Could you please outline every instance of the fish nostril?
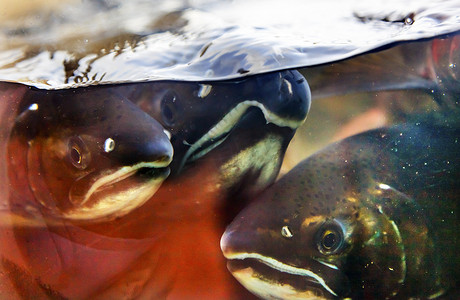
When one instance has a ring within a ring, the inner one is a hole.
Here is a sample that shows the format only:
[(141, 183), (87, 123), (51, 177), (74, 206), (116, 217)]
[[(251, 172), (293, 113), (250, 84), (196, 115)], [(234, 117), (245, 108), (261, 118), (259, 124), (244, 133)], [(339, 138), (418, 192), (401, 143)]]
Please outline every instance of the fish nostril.
[(287, 79), (283, 79), (283, 81), (280, 88), (280, 92), (285, 95), (288, 94), (286, 95), (292, 96), (293, 92), (292, 86), (291, 82)]

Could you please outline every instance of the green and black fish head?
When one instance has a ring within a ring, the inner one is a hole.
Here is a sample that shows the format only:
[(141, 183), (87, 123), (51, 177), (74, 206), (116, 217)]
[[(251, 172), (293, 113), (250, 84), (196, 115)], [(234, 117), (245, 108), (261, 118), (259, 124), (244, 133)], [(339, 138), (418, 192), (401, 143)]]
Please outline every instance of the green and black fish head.
[[(121, 216), (140, 206), (154, 194), (169, 173), (168, 166), (172, 159), (173, 150), (168, 137), (161, 125), (130, 101), (107, 87), (97, 87), (47, 92), (31, 89), (19, 105), (18, 113), (9, 143), (9, 171), (15, 182), (29, 190), (32, 196), (22, 196), (16, 202), (23, 202), (54, 217), (76, 220), (91, 220)], [(39, 206), (29, 203), (23, 198), (32, 198)]]
[[(387, 298), (395, 296), (404, 284), (415, 286), (406, 277), (429, 270), (436, 274), (431, 257), (433, 242), (427, 234), (429, 226), (423, 216), (410, 217), (421, 211), (412, 198), (377, 179), (375, 174), (394, 174), (383, 168), (396, 169), (385, 155), (380, 156), (383, 161), (374, 161), (381, 151), (379, 140), (389, 133), (371, 133), (364, 140), (370, 143), (364, 152), (362, 144), (343, 143), (331, 146), (307, 159), (262, 193), (256, 200), (243, 210), (227, 228), (221, 240), (221, 248), (228, 261), (229, 271), (251, 292), (265, 299), (323, 299), (346, 298), (360, 299), (378, 297)], [(379, 164), (383, 169), (371, 167)], [(382, 140), (383, 145), (390, 144)]]

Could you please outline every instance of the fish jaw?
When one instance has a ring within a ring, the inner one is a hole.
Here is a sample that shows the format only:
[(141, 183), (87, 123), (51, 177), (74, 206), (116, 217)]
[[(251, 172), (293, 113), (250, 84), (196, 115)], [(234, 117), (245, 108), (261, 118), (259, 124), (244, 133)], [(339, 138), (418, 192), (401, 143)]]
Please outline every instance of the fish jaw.
[[(195, 142), (191, 143), (182, 158), (179, 165), (178, 171), (180, 172), (184, 166), (204, 156), (222, 143), (228, 144), (226, 141), (228, 135), (232, 135), (235, 128), (244, 122), (244, 118), (254, 110), (258, 110), (264, 121), (263, 125), (254, 126), (254, 124), (248, 124), (245, 129), (251, 131), (262, 133), (268, 130), (266, 124), (272, 124), (276, 127), (289, 128), (293, 132), (304, 122), (310, 107), (311, 99), (310, 89), (306, 81), (300, 73), (293, 71), (287, 71), (282, 73), (265, 75), (259, 78), (248, 79), (247, 85), (251, 85), (253, 92), (244, 96), (243, 99), (235, 99), (241, 95), (236, 95), (224, 96), (234, 100), (235, 104), (227, 108), (227, 110), (219, 119), (215, 120), (213, 125), (206, 131), (201, 133), (201, 135)], [(243, 86), (235, 85), (234, 88), (244, 88), (245, 83)], [(288, 139), (293, 137), (287, 134)], [(221, 101), (224, 99), (213, 99)], [(264, 92), (264, 90), (269, 90), (269, 92)], [(269, 88), (265, 87), (268, 83)]]
[[(327, 284), (321, 276), (310, 270), (286, 264), (276, 259), (257, 253), (224, 253), (225, 257), (229, 260), (227, 266), (229, 270), (236, 279), (251, 292), (265, 299), (334, 299), (337, 295)], [(300, 284), (303, 288), (298, 288)]]
[(329, 299), (325, 297), (320, 296), (313, 291), (308, 290), (300, 292), (293, 287), (287, 284), (274, 284), (261, 278), (253, 269), (248, 267), (237, 271), (232, 272), (233, 276), (247, 289), (252, 293), (264, 299), (310, 299), (312, 300)]
[[(247, 100), (240, 103), (229, 112), (213, 127), (198, 140), (193, 144), (190, 147), (185, 154), (180, 164), (179, 171), (183, 168), (185, 164), (196, 160), (211, 151), (225, 141), (226, 137), (223, 137), (226, 135), (237, 125), (249, 109), (252, 107), (259, 109), (262, 113), (267, 124), (270, 123), (280, 127), (286, 127), (295, 130), (302, 124), (304, 120), (288, 119), (282, 117), (271, 111), (261, 103), (255, 100)], [(206, 143), (215, 140), (216, 142), (205, 148), (201, 147)]]
[[(232, 202), (231, 206), (224, 209), (229, 214), (229, 221), (244, 203), (245, 200), (257, 194), (275, 181), (281, 166), (281, 162), (287, 147), (298, 126), (304, 122), (305, 115), (301, 118), (291, 118), (278, 114), (275, 110), (271, 111), (269, 107), (258, 101), (248, 100), (240, 103), (210, 130), (195, 143), (190, 146), (184, 157), (182, 166), (191, 167), (195, 164), (199, 164), (206, 160), (213, 161), (219, 167), (217, 177), (224, 194), (238, 200)], [(241, 199), (241, 203), (236, 203)]]
[(170, 161), (163, 162), (146, 162), (138, 163), (132, 166), (125, 166), (117, 169), (111, 170), (95, 176), (88, 175), (76, 181), (69, 192), (69, 200), (73, 204), (73, 208), (63, 213), (64, 218), (75, 220), (90, 221), (124, 216), (145, 203), (154, 195), (170, 172), (168, 166)]

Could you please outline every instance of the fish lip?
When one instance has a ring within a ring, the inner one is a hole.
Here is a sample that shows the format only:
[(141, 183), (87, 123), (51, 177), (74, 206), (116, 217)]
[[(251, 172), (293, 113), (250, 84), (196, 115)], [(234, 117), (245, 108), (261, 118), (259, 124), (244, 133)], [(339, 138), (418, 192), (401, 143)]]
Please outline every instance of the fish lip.
[[(319, 284), (315, 281), (302, 279), (299, 283), (299, 276), (291, 274), (287, 274), (279, 272), (273, 275), (273, 269), (266, 265), (255, 260), (247, 259), (247, 261), (231, 260), (227, 262), (227, 267), (235, 278), (238, 281), (248, 290), (252, 293), (264, 299), (335, 299), (336, 297), (332, 295)], [(264, 276), (268, 271), (271, 276)]]
[[(215, 125), (190, 146), (179, 165), (178, 172), (180, 172), (186, 164), (192, 162), (205, 155), (225, 141), (225, 140), (231, 132), (237, 125), (250, 111), (249, 109), (254, 107), (261, 111), (267, 124), (271, 123), (279, 127), (287, 127), (295, 130), (305, 121), (306, 117), (301, 120), (293, 118), (282, 117), (268, 109), (265, 105), (258, 101), (254, 100), (246, 100), (239, 103), (232, 109)], [(203, 148), (209, 141), (215, 141), (208, 146)]]
[(99, 190), (103, 189), (108, 186), (124, 180), (138, 173), (140, 174), (142, 169), (146, 169), (152, 171), (156, 171), (155, 175), (160, 177), (166, 168), (164, 167), (168, 165), (164, 162), (141, 162), (131, 166), (126, 166), (108, 171), (108, 175), (96, 176), (97, 178), (93, 183), (88, 193), (86, 193), (84, 198), (79, 204), (81, 205), (86, 203), (91, 196)]
[[(298, 268), (284, 263), (270, 257), (267, 257), (257, 253), (236, 253), (224, 252), (224, 256), (228, 259), (227, 267), (231, 273), (233, 273), (248, 267), (252, 269), (256, 273), (267, 281), (276, 281), (275, 275), (282, 276), (284, 280), (303, 278), (303, 282), (308, 284), (309, 287), (316, 288), (320, 288), (326, 291), (335, 297), (338, 296), (326, 283), (319, 275), (307, 269)], [(260, 269), (269, 271), (275, 274), (272, 278), (263, 277), (261, 272), (259, 271)]]
[[(119, 217), (124, 215), (139, 207), (152, 197), (170, 173), (169, 162), (163, 161), (161, 162), (141, 162), (134, 165), (105, 170), (96, 174), (90, 173), (76, 180), (69, 192), (69, 199), (73, 207), (62, 214), (68, 219), (89, 221), (109, 217)], [(139, 193), (135, 198), (135, 189), (139, 189)], [(81, 195), (81, 191), (87, 192)], [(125, 197), (121, 196), (126, 193)]]

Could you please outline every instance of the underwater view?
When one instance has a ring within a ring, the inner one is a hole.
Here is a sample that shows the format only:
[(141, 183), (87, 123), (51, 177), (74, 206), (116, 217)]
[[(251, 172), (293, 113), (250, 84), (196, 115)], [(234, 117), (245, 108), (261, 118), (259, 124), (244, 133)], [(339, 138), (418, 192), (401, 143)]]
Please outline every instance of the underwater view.
[(355, 0), (299, 1), (214, 0), (132, 1), (110, 0), (67, 1), (4, 0), (0, 20), (0, 299), (456, 299), (460, 297), (460, 179), (460, 68), (460, 6), (458, 1), (369, 1)]

